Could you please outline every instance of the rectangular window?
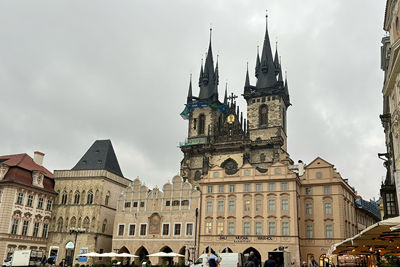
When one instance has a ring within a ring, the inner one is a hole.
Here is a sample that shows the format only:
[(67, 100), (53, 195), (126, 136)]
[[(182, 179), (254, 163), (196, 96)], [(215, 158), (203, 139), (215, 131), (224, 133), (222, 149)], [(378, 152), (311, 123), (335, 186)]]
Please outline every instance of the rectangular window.
[[(170, 201), (166, 201), (166, 206), (170, 206)], [(134, 202), (134, 208), (136, 203), (136, 208), (137, 206), (137, 202)]]
[(243, 227), (243, 234), (246, 235), (250, 235), (250, 222), (244, 222)]
[(213, 186), (207, 186), (207, 192), (209, 193), (213, 193)]
[(256, 184), (256, 192), (262, 192), (263, 188), (262, 190), (262, 184)]
[(234, 235), (235, 233), (235, 223), (233, 222), (228, 222), (228, 235)]
[(186, 223), (186, 236), (192, 236), (193, 234), (193, 223)]
[(326, 203), (324, 204), (325, 214), (328, 215), (332, 214), (332, 204), (330, 203)]
[(244, 184), (244, 192), (250, 192), (250, 184)]
[(182, 206), (189, 206), (189, 200), (182, 200), (181, 203)]
[(166, 223), (162, 225), (162, 235), (164, 236), (168, 236), (169, 234), (169, 225), (170, 227), (169, 223)]
[(48, 226), (48, 224), (45, 224), (43, 225), (42, 238), (47, 238)]
[(140, 202), (140, 207), (144, 207), (145, 205), (145, 203), (144, 202)]
[(245, 200), (244, 203), (244, 211), (250, 211), (250, 209), (251, 201), (249, 200)]
[(136, 231), (136, 224), (130, 224), (129, 227), (129, 234), (130, 236), (134, 236)]
[(27, 203), (27, 207), (32, 207), (34, 196), (32, 195), (28, 195)]
[(218, 212), (222, 213), (223, 211), (224, 213), (224, 201), (218, 201)]
[(268, 183), (268, 191), (275, 191), (275, 183)]
[(43, 205), (43, 199), (41, 196), (38, 201), (38, 208), (37, 206), (38, 209), (42, 209)]
[(281, 185), (281, 191), (288, 191), (288, 183), (286, 182), (282, 182)]
[(123, 224), (119, 224), (118, 227), (118, 236), (123, 236), (124, 235), (124, 231), (125, 225)]
[(125, 202), (125, 208), (130, 208), (131, 206), (131, 202), (130, 201), (128, 202), (129, 201)]
[(214, 172), (213, 174), (213, 178), (218, 178), (219, 176), (219, 172)]
[(331, 194), (331, 187), (329, 186), (324, 186), (324, 194)]
[(310, 187), (306, 187), (305, 190), (306, 195), (311, 195), (312, 193), (312, 188)]
[(224, 193), (224, 185), (219, 185), (219, 189), (218, 187), (219, 190), (219, 193)]
[(229, 191), (230, 193), (235, 192), (235, 185), (229, 185)]
[(262, 209), (262, 200), (258, 199), (255, 201), (255, 209), (256, 213), (257, 211), (261, 211)]
[(229, 212), (235, 212), (235, 200), (229, 200)]
[(175, 223), (174, 226), (174, 236), (180, 236), (181, 234), (181, 224), (179, 223)]
[(17, 234), (17, 232), (19, 221), (18, 219), (14, 218), (13, 221), (11, 232), (11, 234), (15, 234), (13, 235)]
[(175, 200), (172, 202), (172, 206), (179, 206), (180, 205), (180, 201), (179, 200)]
[(289, 203), (288, 199), (282, 199), (281, 202), (281, 207), (282, 211), (288, 211), (289, 209)]
[(19, 194), (18, 192), (17, 203), (18, 204), (22, 205), (23, 201), (24, 193), (20, 192)]
[(317, 179), (321, 179), (323, 177), (322, 172), (316, 172), (316, 177)]
[(311, 225), (307, 225), (306, 228), (306, 237), (309, 238), (313, 238), (313, 226)]
[(268, 231), (269, 235), (276, 235), (276, 223), (274, 222), (269, 222), (268, 225)]
[(147, 234), (147, 224), (141, 224), (140, 227), (140, 236), (146, 236)]
[(268, 210), (271, 211), (275, 211), (275, 208), (276, 204), (274, 199), (270, 200), (268, 200)]
[(312, 215), (313, 211), (312, 213), (312, 203), (307, 203), (305, 204), (306, 206), (306, 215)]
[(262, 222), (256, 222), (255, 225), (255, 234), (258, 235), (262, 235)]
[(21, 236), (22, 235), (24, 236), (27, 235), (28, 228), (29, 224), (29, 221), (24, 221), (23, 224)]
[(224, 231), (224, 223), (222, 222), (218, 222), (217, 225), (217, 235), (223, 235)]
[(331, 225), (326, 225), (325, 228), (325, 237), (328, 238), (333, 238), (333, 226)]
[(34, 226), (33, 235), (35, 237), (39, 236), (38, 235), (39, 228), (40, 224), (39, 222), (35, 222)]
[(206, 230), (206, 234), (212, 234), (212, 222), (206, 222), (206, 226), (205, 224)]
[(289, 222), (282, 222), (282, 235), (284, 236), (288, 236), (289, 234)]
[(207, 201), (207, 206), (206, 204), (207, 210), (207, 212), (211, 213), (213, 209), (212, 208), (212, 201)]
[(46, 211), (51, 211), (52, 205), (52, 200), (48, 200), (47, 202)]

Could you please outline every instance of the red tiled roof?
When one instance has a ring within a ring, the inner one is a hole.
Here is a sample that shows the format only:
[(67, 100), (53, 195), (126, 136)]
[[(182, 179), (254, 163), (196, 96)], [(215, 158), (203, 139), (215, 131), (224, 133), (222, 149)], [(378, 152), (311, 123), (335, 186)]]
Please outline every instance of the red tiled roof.
[[(10, 167), (5, 176), (0, 182), (1, 183), (12, 182), (44, 190), (50, 192), (55, 193), (54, 188), (54, 183), (53, 174), (48, 170), (46, 168), (35, 163), (31, 157), (25, 153), (21, 154), (10, 155), (0, 156), (0, 163), (3, 163)], [(32, 185), (32, 171), (42, 171), (45, 175), (43, 181), (43, 188)]]
[(24, 169), (30, 171), (38, 170), (44, 172), (47, 177), (52, 178), (53, 178), (53, 174), (48, 170), (46, 168), (35, 163), (31, 157), (27, 154), (26, 153), (22, 153), (20, 154), (8, 155), (0, 156), (0, 162), (5, 164), (9, 166), (10, 167), (19, 167)]

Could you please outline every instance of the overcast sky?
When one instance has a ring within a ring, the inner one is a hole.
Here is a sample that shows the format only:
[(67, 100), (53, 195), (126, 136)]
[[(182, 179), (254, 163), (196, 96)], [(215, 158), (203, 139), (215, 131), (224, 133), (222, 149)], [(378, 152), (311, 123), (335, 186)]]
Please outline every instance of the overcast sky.
[[(178, 173), (182, 154), (177, 146), (187, 135), (187, 122), (179, 116), (186, 101), (190, 73), (193, 73), (194, 95), (198, 94), (197, 84), (201, 60), (208, 46), (210, 22), (213, 28), (212, 42), (214, 55), (219, 54), (220, 85), (219, 92), (222, 100), (225, 81), (230, 92), (240, 95), (243, 90), (247, 60), (251, 73), (251, 83), (255, 84), (254, 70), (257, 44), (262, 45), (265, 28), (265, 9), (269, 14), (268, 22), (271, 42), (277, 41), (283, 69), (287, 70), (290, 95), (292, 104), (288, 111), (288, 151), (295, 162), (300, 159), (309, 164), (317, 155), (335, 165), (337, 169), (364, 198), (377, 197), (385, 171), (376, 153), (384, 151), (384, 134), (378, 115), (382, 113), (382, 93), (383, 73), (380, 69), (380, 42), (385, 33), (382, 29), (385, 1), (345, 0), (268, 0), (216, 0), (196, 1), (182, 0), (81, 1), (0, 1), (0, 155), (26, 152), (32, 156), (35, 149), (45, 153), (45, 166), (50, 170), (71, 169), (96, 139), (111, 139), (124, 175), (132, 180), (138, 176), (149, 185), (161, 185)], [(246, 105), (242, 99), (239, 102), (243, 111)]]

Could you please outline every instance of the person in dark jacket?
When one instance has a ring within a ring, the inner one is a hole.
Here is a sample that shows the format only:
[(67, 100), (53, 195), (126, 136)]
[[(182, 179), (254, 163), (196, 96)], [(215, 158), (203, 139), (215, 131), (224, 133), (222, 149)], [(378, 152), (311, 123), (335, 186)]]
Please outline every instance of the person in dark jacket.
[(264, 267), (277, 267), (277, 265), (275, 261), (276, 260), (274, 260), (272, 255), (269, 255), (269, 258), (266, 262), (265, 260)]
[(209, 267), (217, 267), (218, 258), (212, 253), (210, 251), (208, 254), (208, 258), (207, 263)]

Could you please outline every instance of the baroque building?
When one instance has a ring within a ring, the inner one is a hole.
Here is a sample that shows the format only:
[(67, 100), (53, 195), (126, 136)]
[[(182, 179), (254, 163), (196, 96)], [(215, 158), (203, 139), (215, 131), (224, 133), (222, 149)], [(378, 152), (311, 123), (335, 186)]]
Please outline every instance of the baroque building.
[(56, 195), (54, 188), (53, 174), (42, 165), (43, 163), (44, 154), (40, 152), (34, 152), (34, 159), (25, 153), (10, 155), (0, 156), (0, 262), (17, 250), (29, 249), (40, 250), (45, 254), (49, 225), (51, 222), (51, 213)]
[(400, 190), (399, 186), (400, 182), (400, 128), (399, 124), (400, 112), (399, 104), (400, 100), (400, 74), (399, 51), (400, 23), (400, 16), (399, 1), (395, 0), (387, 0), (385, 13), (384, 24), (383, 28), (388, 35), (382, 38), (381, 57), (381, 68), (384, 72), (384, 82), (382, 91), (383, 95), (383, 113), (380, 117), (384, 128), (385, 136), (386, 152), (378, 154), (385, 161), (384, 164), (387, 170), (386, 177), (382, 183), (381, 190), (381, 196), (383, 201), (384, 211), (384, 219), (399, 216), (399, 210)]
[(287, 81), (283, 81), (282, 69), (277, 49), (273, 58), (267, 27), (261, 56), (257, 53), (255, 73), (257, 80), (256, 86), (250, 85), (249, 73), (247, 69), (243, 96), (247, 104), (247, 120), (236, 104), (235, 95), (228, 96), (227, 89), (222, 103), (219, 99), (218, 91), (219, 75), (218, 60), (214, 66), (211, 40), (211, 36), (207, 55), (204, 66), (201, 65), (199, 80), (200, 91), (198, 96), (193, 96), (192, 81), (190, 82), (186, 106), (181, 116), (188, 120), (188, 135), (186, 141), (179, 144), (184, 156), (181, 165), (181, 176), (196, 184), (215, 166), (221, 166), (231, 173), (236, 173), (241, 166), (248, 163), (262, 170), (267, 168), (276, 162), (282, 162), (287, 165), (292, 163), (287, 150), (287, 138), (286, 113), (290, 103)]
[[(52, 216), (53, 220), (50, 226), (49, 232), (48, 247), (51, 256), (56, 258), (57, 265), (64, 260), (66, 265), (73, 265), (78, 262), (77, 258), (79, 251), (88, 252), (94, 251), (99, 253), (111, 251), (114, 218), (117, 205), (117, 200), (121, 191), (125, 189), (131, 181), (124, 177), (120, 169), (119, 164), (110, 140), (97, 140), (71, 170), (58, 170), (54, 171), (55, 189), (59, 195), (54, 205)], [(91, 264), (93, 259), (88, 257), (88, 261), (81, 264)], [(83, 231), (81, 233), (76, 233), (77, 228)]]
[[(198, 232), (198, 212), (200, 208), (200, 191), (195, 188), (189, 182), (185, 182), (181, 176), (176, 176), (172, 178), (172, 183), (168, 182), (163, 186), (161, 190), (157, 188), (150, 189), (138, 179), (135, 179), (120, 195), (117, 201), (117, 209), (114, 223), (113, 238), (112, 246), (114, 251), (130, 253), (140, 256), (134, 260), (138, 264), (150, 254), (161, 252), (174, 252), (186, 256), (178, 260), (193, 259), (196, 245)], [(156, 258), (149, 258), (154, 263), (164, 264), (168, 258)]]

